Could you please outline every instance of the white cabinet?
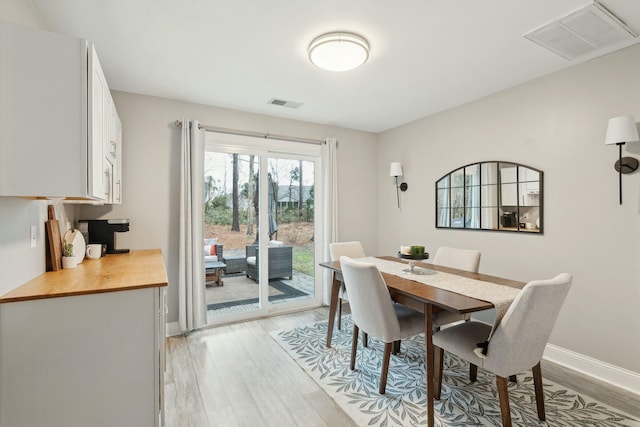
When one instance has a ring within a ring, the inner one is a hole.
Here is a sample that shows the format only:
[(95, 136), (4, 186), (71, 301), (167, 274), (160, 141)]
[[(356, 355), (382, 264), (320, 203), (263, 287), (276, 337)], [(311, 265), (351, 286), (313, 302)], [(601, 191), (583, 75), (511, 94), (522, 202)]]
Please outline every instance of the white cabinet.
[(0, 363), (0, 427), (62, 426), (158, 426), (161, 420), (164, 361), (164, 288), (152, 288), (25, 301), (0, 304), (0, 335), (2, 344)]
[(122, 204), (122, 198), (122, 125), (110, 95), (109, 97), (110, 112), (109, 117), (109, 135), (107, 144), (105, 148), (105, 169), (110, 172), (106, 179), (108, 183), (107, 199), (110, 204)]
[(43, 197), (65, 197), (69, 199), (103, 201), (108, 200), (104, 171), (104, 148), (108, 141), (113, 107), (109, 106), (111, 96), (94, 48), (85, 40), (0, 21), (0, 196)]
[(504, 167), (500, 169), (501, 187), (500, 185), (501, 193), (501, 206), (518, 206), (517, 181), (516, 167)]
[(539, 200), (540, 172), (525, 167), (519, 166), (516, 174), (516, 166), (511, 167), (504, 167), (500, 169), (501, 179), (501, 206), (539, 206)]

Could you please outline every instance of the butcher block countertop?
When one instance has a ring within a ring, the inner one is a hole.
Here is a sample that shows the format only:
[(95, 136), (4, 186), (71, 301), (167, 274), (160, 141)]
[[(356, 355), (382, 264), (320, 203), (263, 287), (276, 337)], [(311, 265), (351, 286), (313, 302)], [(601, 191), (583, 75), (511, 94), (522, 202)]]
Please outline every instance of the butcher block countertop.
[(74, 269), (65, 269), (45, 273), (24, 284), (0, 297), (0, 304), (4, 303), (69, 296), (101, 293), (167, 286), (168, 282), (166, 271), (161, 251), (157, 249), (132, 251), (127, 254), (110, 254), (95, 260), (86, 259)]

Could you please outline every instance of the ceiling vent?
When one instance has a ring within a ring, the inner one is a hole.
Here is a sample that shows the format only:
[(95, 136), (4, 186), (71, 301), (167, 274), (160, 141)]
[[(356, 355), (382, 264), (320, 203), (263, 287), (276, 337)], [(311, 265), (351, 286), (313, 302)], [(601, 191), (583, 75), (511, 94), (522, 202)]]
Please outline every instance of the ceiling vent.
[(559, 55), (568, 60), (572, 60), (578, 57), (592, 53), (597, 50), (625, 41), (632, 40), (638, 36), (621, 20), (599, 3), (595, 2), (590, 5), (576, 11), (556, 21), (543, 26), (524, 35), (524, 37), (541, 46)]
[(296, 109), (303, 105), (303, 103), (284, 100), (280, 99), (273, 98), (268, 101), (268, 104), (285, 107)]

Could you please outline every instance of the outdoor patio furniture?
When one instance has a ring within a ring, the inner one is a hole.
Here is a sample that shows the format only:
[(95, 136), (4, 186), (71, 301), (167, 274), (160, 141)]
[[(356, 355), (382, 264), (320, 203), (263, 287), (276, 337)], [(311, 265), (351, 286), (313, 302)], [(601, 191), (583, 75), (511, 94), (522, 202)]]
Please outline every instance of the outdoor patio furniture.
[(245, 272), (247, 267), (246, 266), (246, 255), (229, 255), (222, 258), (223, 261), (226, 265), (225, 274), (231, 274)]
[(218, 261), (210, 261), (205, 263), (205, 286), (211, 282), (215, 282), (219, 286), (223, 286), (222, 271), (227, 267), (225, 263)]
[[(279, 278), (285, 278), (292, 279), (293, 275), (292, 270), (292, 246), (271, 246), (268, 248), (269, 268), (269, 280)], [(246, 245), (246, 276), (256, 281), (259, 279), (259, 252), (258, 245)]]
[[(226, 266), (223, 261), (223, 245), (215, 243), (217, 239), (204, 239), (204, 255), (205, 277), (205, 285), (213, 281), (218, 285), (222, 287), (223, 283), (221, 276), (222, 270)], [(213, 246), (216, 249), (212, 250)]]

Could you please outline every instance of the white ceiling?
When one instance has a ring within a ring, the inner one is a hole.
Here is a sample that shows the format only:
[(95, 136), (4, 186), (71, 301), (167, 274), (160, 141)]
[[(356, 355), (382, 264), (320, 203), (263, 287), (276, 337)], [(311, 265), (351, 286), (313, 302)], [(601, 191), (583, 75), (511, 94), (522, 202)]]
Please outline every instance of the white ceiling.
[[(442, 111), (532, 79), (583, 62), (588, 58), (566, 61), (523, 38), (523, 34), (592, 3), (588, 0), (327, 0), (320, 1), (288, 0), (31, 0), (49, 30), (88, 39), (95, 43), (110, 87), (114, 89), (275, 116), (374, 132), (379, 132)], [(369, 61), (353, 72), (333, 73), (317, 69), (308, 61), (306, 49), (313, 37), (332, 31), (356, 32), (368, 39), (371, 49)], [(636, 32), (640, 32), (640, 0), (601, 0), (603, 4)], [(271, 97), (304, 103), (298, 110), (267, 104)], [(617, 46), (600, 54), (621, 48)]]

